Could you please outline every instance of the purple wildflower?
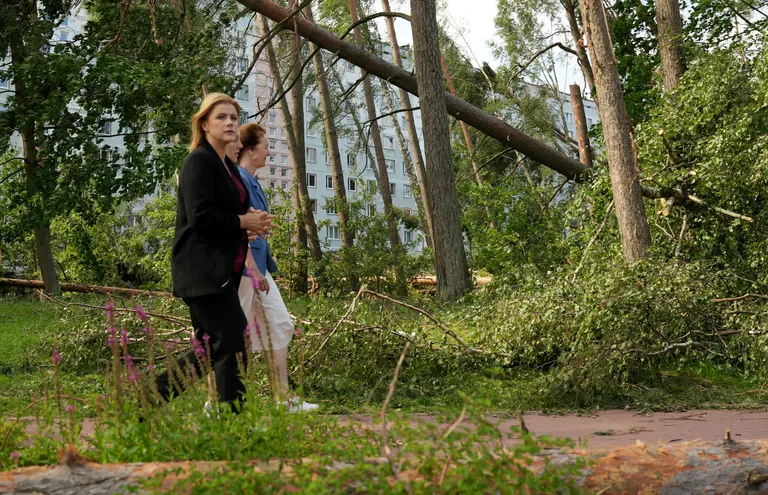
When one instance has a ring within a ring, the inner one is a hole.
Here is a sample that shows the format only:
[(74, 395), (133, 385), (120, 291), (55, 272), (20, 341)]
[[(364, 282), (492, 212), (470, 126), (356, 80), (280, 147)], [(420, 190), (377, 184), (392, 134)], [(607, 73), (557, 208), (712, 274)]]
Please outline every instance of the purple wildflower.
[(176, 347), (174, 343), (172, 342), (166, 342), (165, 345), (165, 347), (168, 351), (172, 351)]
[(205, 350), (200, 343), (195, 337), (192, 337), (192, 342), (195, 353), (199, 356), (201, 356), (205, 355)]
[(108, 346), (113, 349), (116, 345), (117, 341), (115, 337), (111, 336), (107, 339)]
[(124, 359), (127, 368), (132, 368), (134, 364), (133, 361), (133, 357), (127, 354), (126, 354)]
[(120, 342), (121, 346), (125, 346), (128, 344), (129, 340), (128, 334), (126, 330), (124, 328), (121, 332), (121, 337)]
[(144, 322), (147, 322), (148, 318), (148, 316), (142, 305), (137, 305), (135, 309), (138, 319)]
[(151, 373), (152, 372), (153, 372), (155, 368), (154, 367), (152, 364), (148, 364), (147, 367), (147, 371)]
[(210, 336), (208, 334), (204, 334), (202, 338), (205, 344), (207, 345), (210, 340)]
[(17, 451), (14, 451), (10, 453), (10, 458), (15, 461), (19, 458), (21, 454)]
[(106, 305), (105, 308), (107, 312), (107, 315), (110, 320), (114, 317), (114, 310), (115, 306), (114, 301), (110, 300)]
[(294, 330), (293, 334), (298, 338), (302, 337), (304, 332), (302, 328), (300, 327), (296, 327)]
[(58, 366), (61, 360), (61, 357), (59, 352), (56, 346), (54, 346), (53, 349), (53, 359), (54, 365)]
[(74, 405), (70, 404), (65, 407), (65, 411), (68, 413), (72, 413), (73, 412), (75, 408)]
[(147, 337), (151, 337), (150, 336), (152, 332), (152, 328), (148, 325), (143, 328), (143, 330), (144, 332)]
[(128, 379), (131, 383), (135, 383), (138, 378), (138, 377), (135, 371), (133, 371), (128, 375)]
[(255, 332), (259, 337), (261, 334), (261, 329), (259, 324), (258, 321), (254, 320), (253, 324)]

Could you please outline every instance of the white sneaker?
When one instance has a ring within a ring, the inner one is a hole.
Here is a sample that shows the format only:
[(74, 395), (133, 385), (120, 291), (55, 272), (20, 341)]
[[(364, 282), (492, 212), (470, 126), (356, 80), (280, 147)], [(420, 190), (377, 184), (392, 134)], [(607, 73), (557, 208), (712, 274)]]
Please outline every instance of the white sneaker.
[(319, 409), (319, 405), (311, 403), (304, 401), (297, 397), (292, 397), (289, 401), (285, 402), (285, 405), (288, 406), (290, 413), (309, 412)]

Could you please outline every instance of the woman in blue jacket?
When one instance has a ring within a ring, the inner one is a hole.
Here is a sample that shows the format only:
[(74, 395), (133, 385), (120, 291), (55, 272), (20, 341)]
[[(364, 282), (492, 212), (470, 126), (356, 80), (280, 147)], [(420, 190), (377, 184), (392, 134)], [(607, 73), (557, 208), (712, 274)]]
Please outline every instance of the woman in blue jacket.
[[(286, 306), (272, 277), (272, 273), (277, 272), (277, 266), (270, 251), (268, 241), (264, 238), (258, 238), (250, 243), (249, 255), (246, 260), (246, 265), (254, 277), (242, 276), (239, 293), (242, 307), (251, 327), (250, 338), (252, 350), (264, 352), (266, 360), (271, 369), (270, 374), (275, 384), (279, 400), (285, 401), (291, 412), (310, 411), (319, 408), (316, 404), (305, 402), (289, 393), (287, 370), (287, 347), (294, 333), (294, 327)], [(240, 127), (240, 142), (242, 146), (238, 154), (239, 172), (249, 193), (250, 206), (265, 212), (269, 211), (266, 195), (255, 176), (258, 169), (263, 168), (269, 155), (268, 142), (264, 128), (255, 123), (249, 123)]]

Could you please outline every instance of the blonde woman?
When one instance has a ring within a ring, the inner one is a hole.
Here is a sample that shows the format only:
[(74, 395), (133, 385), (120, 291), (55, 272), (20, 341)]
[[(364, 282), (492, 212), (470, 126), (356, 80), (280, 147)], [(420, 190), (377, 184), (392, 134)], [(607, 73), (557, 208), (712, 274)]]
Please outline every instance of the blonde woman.
[[(207, 345), (210, 351), (219, 400), (238, 410), (237, 404), (246, 389), (238, 371), (238, 355), (246, 356), (244, 332), (248, 324), (237, 293), (248, 252), (248, 239), (251, 232), (261, 235), (268, 233), (274, 217), (251, 208), (248, 192), (233, 161), (226, 156), (227, 145), (236, 142), (240, 109), (235, 99), (220, 93), (210, 93), (203, 101), (198, 112), (192, 118), (192, 137), (189, 154), (183, 163), (179, 176), (178, 200), (175, 231), (171, 257), (171, 267), (174, 295), (182, 298), (189, 308), (195, 335), (194, 348), (178, 360), (176, 369), (185, 372), (194, 370), (196, 376), (201, 378), (201, 362)], [(157, 377), (156, 385), (161, 397), (166, 400), (183, 391), (186, 377), (169, 369)]]
[[(294, 332), (294, 327), (285, 304), (271, 274), (277, 271), (277, 266), (270, 251), (267, 239), (262, 237), (251, 241), (247, 265), (253, 277), (242, 276), (239, 289), (240, 301), (248, 321), (252, 326), (250, 337), (252, 349), (256, 352), (263, 352), (270, 368), (269, 372), (274, 383), (279, 400), (285, 401), (291, 412), (300, 412), (316, 410), (319, 406), (304, 401), (290, 394), (287, 372), (287, 349)], [(240, 141), (243, 147), (239, 152), (239, 173), (249, 193), (251, 207), (257, 210), (269, 211), (267, 199), (261, 186), (255, 176), (258, 169), (263, 168), (269, 155), (268, 142), (264, 128), (254, 122), (240, 126)]]

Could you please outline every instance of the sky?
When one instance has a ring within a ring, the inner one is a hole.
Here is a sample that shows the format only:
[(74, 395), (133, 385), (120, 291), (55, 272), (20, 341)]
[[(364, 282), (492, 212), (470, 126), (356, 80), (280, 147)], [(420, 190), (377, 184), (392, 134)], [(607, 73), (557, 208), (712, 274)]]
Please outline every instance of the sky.
[[(462, 47), (474, 66), (480, 66), (484, 61), (494, 68), (501, 62), (495, 57), (489, 44), (491, 40), (497, 39), (494, 21), (497, 11), (497, 0), (446, 0), (446, 10), (438, 12), (439, 20), (444, 19), (455, 40)], [(568, 66), (558, 64), (557, 71), (559, 83), (561, 90), (568, 92), (568, 85), (575, 82), (584, 87), (583, 79), (576, 63), (573, 59)], [(401, 45), (412, 44), (412, 37), (410, 25), (407, 21), (400, 19), (395, 19), (395, 25), (398, 41)], [(410, 0), (391, 0), (391, 10), (410, 14)], [(380, 28), (382, 33), (387, 33), (382, 22)], [(375, 0), (373, 4), (374, 10), (380, 7)], [(463, 39), (458, 33), (463, 34)]]

